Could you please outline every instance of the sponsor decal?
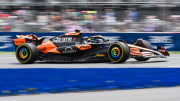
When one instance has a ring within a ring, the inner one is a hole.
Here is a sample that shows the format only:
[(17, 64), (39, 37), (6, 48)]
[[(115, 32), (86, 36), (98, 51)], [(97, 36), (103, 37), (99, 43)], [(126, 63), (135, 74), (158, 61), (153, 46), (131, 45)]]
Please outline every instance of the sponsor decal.
[(97, 57), (104, 57), (106, 55), (104, 54), (96, 54)]
[(23, 37), (23, 39), (13, 39), (14, 41), (15, 46), (16, 45), (20, 45), (27, 42), (26, 41)]
[(72, 47), (66, 47), (64, 51), (61, 52), (64, 53), (76, 53), (76, 50), (72, 49)]
[(18, 44), (24, 43), (24, 41), (22, 40), (18, 41), (15, 41), (15, 45)]
[(71, 37), (60, 37), (62, 38), (56, 37), (53, 41), (58, 43), (67, 42), (72, 42), (73, 40), (73, 38)]
[(89, 45), (83, 45), (81, 46), (80, 47), (80, 48), (84, 48), (88, 49), (92, 47)]
[(76, 47), (80, 49), (80, 50), (84, 50), (91, 49), (92, 46), (88, 44), (83, 44), (85, 45), (77, 45)]

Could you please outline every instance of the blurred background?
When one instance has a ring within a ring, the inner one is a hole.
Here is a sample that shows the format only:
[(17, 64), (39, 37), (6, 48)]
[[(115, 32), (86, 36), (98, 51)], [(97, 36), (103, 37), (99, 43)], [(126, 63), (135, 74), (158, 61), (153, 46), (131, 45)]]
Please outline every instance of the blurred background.
[(73, 29), (80, 29), (84, 32), (180, 32), (180, 0), (0, 0), (0, 31), (3, 32), (63, 32), (70, 32), (75, 30)]

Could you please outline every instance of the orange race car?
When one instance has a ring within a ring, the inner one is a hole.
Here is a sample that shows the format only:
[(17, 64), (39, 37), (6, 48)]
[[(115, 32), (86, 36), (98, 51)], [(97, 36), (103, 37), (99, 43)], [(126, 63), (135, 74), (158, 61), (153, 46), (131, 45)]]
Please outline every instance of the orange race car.
[(74, 33), (68, 33), (48, 39), (40, 38), (32, 34), (28, 35), (17, 35), (17, 39), (13, 39), (16, 50), (16, 57), (19, 62), (25, 64), (29, 63), (33, 63), (35, 61), (46, 61), (51, 62), (49, 61), (58, 62), (88, 62), (92, 61), (97, 62), (101, 61), (105, 62), (109, 61), (115, 63), (121, 63), (125, 62), (128, 58), (134, 58), (139, 61), (145, 61), (149, 59), (150, 58), (164, 58), (168, 56), (169, 56), (169, 54), (166, 49), (160, 46), (157, 47), (157, 51), (152, 49), (152, 48), (151, 44), (147, 41), (142, 39), (137, 39), (137, 41), (133, 44), (129, 44), (123, 40), (115, 41), (117, 42), (112, 42), (104, 38), (103, 36), (99, 35), (83, 38), (80, 32), (81, 31), (76, 29)]

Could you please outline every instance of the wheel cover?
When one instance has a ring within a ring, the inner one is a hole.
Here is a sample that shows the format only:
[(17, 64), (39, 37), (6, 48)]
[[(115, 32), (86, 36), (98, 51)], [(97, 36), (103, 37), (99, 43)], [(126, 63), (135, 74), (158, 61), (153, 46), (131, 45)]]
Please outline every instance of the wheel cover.
[(29, 62), (32, 56), (32, 53), (30, 47), (27, 45), (21, 45), (21, 46), (17, 48), (16, 52), (16, 56), (19, 62), (24, 63), (25, 63)]
[(19, 51), (19, 55), (21, 59), (26, 59), (28, 57), (29, 51), (28, 52), (27, 48), (21, 48)]
[(118, 62), (122, 60), (123, 56), (124, 51), (123, 53), (123, 46), (122, 48), (121, 44), (118, 43), (114, 43), (111, 45), (110, 46), (108, 49), (108, 57), (110, 60), (110, 61), (114, 62)]
[(113, 47), (111, 51), (111, 54), (113, 58), (118, 58), (120, 55), (120, 49), (117, 47)]

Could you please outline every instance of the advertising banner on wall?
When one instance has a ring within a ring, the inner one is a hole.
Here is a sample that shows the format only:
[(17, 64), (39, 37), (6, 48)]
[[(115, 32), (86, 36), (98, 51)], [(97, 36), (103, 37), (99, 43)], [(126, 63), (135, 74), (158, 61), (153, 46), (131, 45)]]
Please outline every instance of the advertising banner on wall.
[[(172, 51), (180, 51), (180, 33), (82, 33), (82, 37), (87, 37), (95, 35), (101, 35), (105, 37), (107, 39), (111, 41), (125, 40), (127, 42), (133, 44), (136, 40), (140, 38), (144, 39), (148, 41), (152, 44), (152, 45), (155, 50), (157, 46), (164, 46), (167, 50)], [(16, 35), (23, 35), (34, 34), (38, 36), (39, 37), (50, 38), (54, 36), (57, 36), (65, 33), (60, 32), (59, 33), (57, 32), (43, 32), (45, 33), (41, 32), (36, 33), (34, 32), (1, 32), (0, 35), (0, 51), (15, 51), (14, 44), (12, 39), (15, 39), (16, 37)]]

